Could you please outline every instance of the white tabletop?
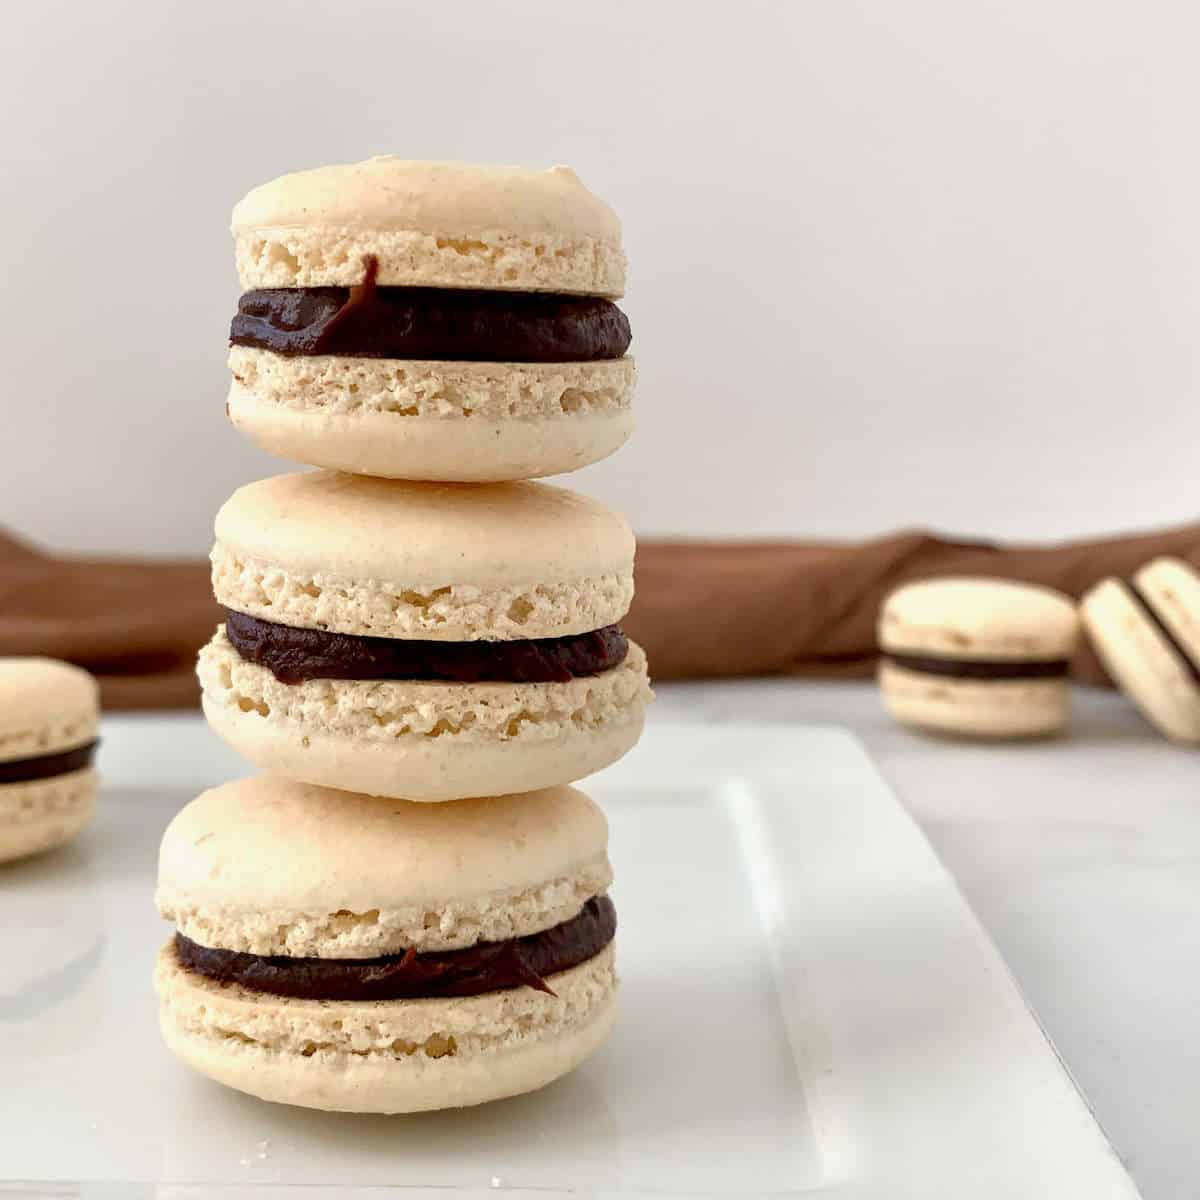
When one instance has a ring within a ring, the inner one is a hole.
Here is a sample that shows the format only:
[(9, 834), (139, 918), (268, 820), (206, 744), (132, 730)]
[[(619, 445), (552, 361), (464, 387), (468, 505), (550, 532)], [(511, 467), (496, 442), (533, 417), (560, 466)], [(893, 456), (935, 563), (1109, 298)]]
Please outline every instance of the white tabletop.
[(884, 715), (873, 685), (763, 680), (658, 686), (653, 718), (824, 722), (845, 725), (857, 734), (926, 833), (988, 930), (1147, 1200), (1194, 1200), (1200, 1193), (1200, 1140), (1194, 1135), (1200, 1099), (1200, 1048), (1192, 989), (1200, 980), (1200, 755), (1169, 745), (1152, 733), (1117, 695), (1080, 690), (1070, 736), (1052, 741), (992, 746), (922, 737), (899, 728)]

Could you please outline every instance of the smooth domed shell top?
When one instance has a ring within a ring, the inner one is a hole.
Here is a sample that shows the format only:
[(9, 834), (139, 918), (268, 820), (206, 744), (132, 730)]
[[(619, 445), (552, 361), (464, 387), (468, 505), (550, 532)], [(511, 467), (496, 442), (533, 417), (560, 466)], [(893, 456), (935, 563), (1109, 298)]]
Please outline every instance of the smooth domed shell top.
[(176, 815), (162, 837), (159, 862), (159, 891), (174, 904), (267, 911), (356, 912), (429, 906), (533, 888), (575, 872), (606, 854), (607, 826), (602, 810), (582, 792), (566, 786), (508, 796), (425, 804), (369, 797), (264, 775), (231, 782), (201, 794)]
[(87, 671), (67, 663), (44, 657), (0, 657), (0, 762), (51, 753), (90, 741), (94, 737), (99, 708), (97, 682)]
[(619, 249), (622, 226), (611, 208), (587, 189), (571, 167), (556, 166), (543, 170), (442, 161), (411, 161), (392, 156), (377, 156), (359, 163), (330, 165), (287, 174), (254, 188), (235, 206), (232, 216), (233, 232), (264, 228), (327, 226), (469, 236), (500, 232), (520, 236), (553, 235), (571, 238), (591, 238)]
[(1041, 586), (984, 578), (950, 577), (912, 582), (891, 593), (884, 602), (878, 629), (880, 646), (886, 650), (966, 659), (1055, 660), (1072, 656), (1078, 638), (1079, 622), (1075, 603), (1062, 593)]
[(358, 581), (396, 581), (417, 587), (465, 586), (490, 589), (533, 583), (555, 583), (632, 570), (635, 545), (633, 534), (623, 518), (595, 501), (562, 488), (527, 482), (488, 485), (412, 483), (316, 471), (267, 478), (239, 488), (218, 512), (214, 528), (218, 545), (293, 573), (326, 572)]

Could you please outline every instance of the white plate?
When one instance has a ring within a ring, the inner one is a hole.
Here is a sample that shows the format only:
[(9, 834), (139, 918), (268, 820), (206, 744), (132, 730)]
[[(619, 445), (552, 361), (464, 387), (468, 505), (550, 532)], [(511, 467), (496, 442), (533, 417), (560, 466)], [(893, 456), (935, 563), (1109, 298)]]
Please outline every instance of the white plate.
[(157, 919), (152, 899), (156, 844), (169, 815), (198, 790), (245, 770), (194, 717), (108, 720), (101, 760), (106, 786), (96, 825), (71, 848), (0, 871), (0, 1177), (33, 1194), (170, 1198), (423, 1196), (584, 1194), (594, 1197), (814, 1194), (843, 1200), (1077, 1198), (1100, 1200), (1138, 1195), (978, 924), (929, 847), (848, 733), (823, 728), (674, 726), (654, 728), (634, 755), (588, 784), (611, 816), (623, 985), (621, 1018), (610, 1046), (580, 1071), (541, 1093), (471, 1110), (394, 1119), (332, 1115), (261, 1103), (192, 1075), (160, 1046), (150, 979), (153, 956), (170, 931)]

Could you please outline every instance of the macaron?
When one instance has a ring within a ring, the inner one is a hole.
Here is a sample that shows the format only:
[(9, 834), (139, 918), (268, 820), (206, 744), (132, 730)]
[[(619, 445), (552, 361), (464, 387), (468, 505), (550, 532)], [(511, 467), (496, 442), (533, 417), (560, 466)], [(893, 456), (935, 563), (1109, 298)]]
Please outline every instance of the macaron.
[(235, 426), (268, 452), (296, 461), (360, 474), (434, 481), (505, 481), (571, 471), (612, 454), (632, 432), (633, 361), (626, 353), (631, 337), (628, 321), (613, 301), (624, 291), (625, 261), (618, 218), (567, 166), (540, 170), (446, 162), (416, 162), (383, 155), (363, 162), (291, 173), (254, 189), (234, 208), (232, 224), (242, 296), (231, 329), (229, 416)]
[(574, 1068), (603, 1042), (613, 1021), (617, 983), (612, 960), (616, 913), (605, 892), (611, 881), (605, 817), (585, 794), (569, 787), (433, 806), (379, 800), (262, 775), (226, 784), (199, 796), (176, 815), (161, 840), (157, 896), (159, 910), (177, 929), (158, 958), (156, 977), (162, 1031), (168, 1047), (194, 1069), (226, 1085), (267, 1100), (327, 1110), (394, 1113), (471, 1105), (539, 1088)]
[(1200, 744), (1200, 574), (1179, 559), (1162, 557), (1144, 566), (1130, 579), (1107, 578), (1086, 593), (1081, 608), (1083, 623), (1094, 648), (1111, 676), (1157, 729), (1170, 739), (1186, 744)]
[(98, 780), (92, 765), (97, 742), (99, 704), (97, 683), (89, 673), (67, 663), (41, 657), (0, 657), (0, 862), (22, 857), (58, 846), (77, 834), (91, 820)]
[(548, 485), (526, 482), (489, 485), (420, 484), (309, 471), (257, 481), (238, 490), (217, 514), (212, 555), (214, 593), (228, 616), (198, 660), (204, 710), (214, 730), (253, 764), (307, 782), (423, 802), (531, 790), (578, 779), (618, 759), (636, 743), (650, 695), (645, 655), (619, 628), (633, 595), (634, 539), (624, 519), (590, 499)]
[(1045, 735), (1063, 728), (1069, 711), (1068, 670), (1078, 640), (1079, 620), (1071, 598), (1044, 587), (987, 578), (948, 577), (910, 583), (889, 594), (881, 610), (877, 634), (882, 655), (879, 676), (885, 707), (901, 723), (932, 731), (988, 738), (1004, 738)]

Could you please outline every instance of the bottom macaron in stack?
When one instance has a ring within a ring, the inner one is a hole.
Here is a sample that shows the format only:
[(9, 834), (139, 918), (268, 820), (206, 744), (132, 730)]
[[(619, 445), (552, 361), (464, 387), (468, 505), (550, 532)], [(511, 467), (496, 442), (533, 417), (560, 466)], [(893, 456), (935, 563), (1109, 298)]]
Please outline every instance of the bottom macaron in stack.
[(1146, 564), (1129, 579), (1107, 578), (1086, 593), (1081, 604), (1082, 619), (1092, 643), (1109, 673), (1155, 727), (1172, 740), (1189, 744), (1200, 743), (1200, 575), (1184, 561), (1163, 557)]
[(1072, 600), (1047, 588), (984, 578), (945, 578), (919, 581), (899, 588), (888, 597), (881, 612), (878, 635), (881, 650), (880, 683), (885, 705), (897, 721), (927, 730), (976, 737), (1004, 738), (1043, 735), (1059, 731), (1066, 722), (1069, 704), (1068, 673), (1080, 626)]
[(53, 659), (35, 658), (0, 658), (0, 862), (28, 856), (58, 846), (73, 837), (90, 821), (94, 807), (98, 779), (92, 764), (97, 743), (98, 687), (92, 676), (82, 669)]
[(176, 924), (176, 934), (160, 953), (156, 976), (162, 1028), (168, 1046), (192, 1067), (215, 1080), (264, 1099), (327, 1110), (396, 1113), (471, 1105), (536, 1089), (573, 1069), (604, 1041), (615, 1012), (614, 932), (605, 817), (591, 799), (571, 787), (434, 805), (390, 801), (264, 776), (229, 783), (198, 796), (175, 817), (162, 839), (157, 898), (160, 912)]

